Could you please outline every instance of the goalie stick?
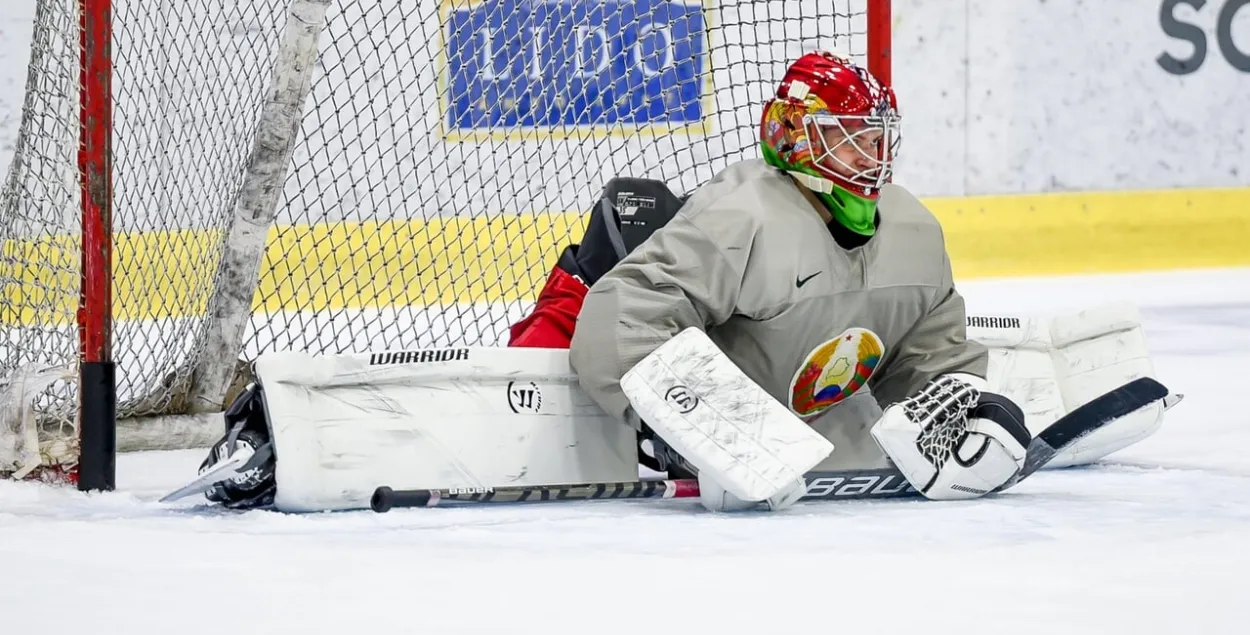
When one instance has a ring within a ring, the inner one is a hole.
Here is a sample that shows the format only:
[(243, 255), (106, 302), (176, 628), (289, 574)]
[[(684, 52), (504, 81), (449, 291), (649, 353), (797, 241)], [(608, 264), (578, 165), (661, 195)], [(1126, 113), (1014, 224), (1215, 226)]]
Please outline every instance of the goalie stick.
[(399, 490), (384, 486), (377, 488), (371, 499), (371, 509), (382, 514), (393, 508), (420, 507), (433, 507), (447, 502), (470, 503), (498, 503), (567, 500), (674, 498), (686, 498), (700, 495), (696, 479), (682, 480), (649, 480), (558, 485)]
[(994, 491), (1004, 491), (1043, 467), (1065, 448), (1114, 420), (1127, 415), (1158, 400), (1163, 400), (1165, 411), (1184, 398), (1182, 394), (1170, 395), (1166, 387), (1152, 378), (1144, 377), (1129, 382), (1090, 401), (1057, 420), (1040, 433), (1030, 444), (1026, 453), (1025, 464), (1016, 476)]
[[(687, 498), (700, 496), (696, 479), (548, 485), (399, 490), (386, 486), (377, 487), (371, 499), (371, 507), (375, 512), (384, 513), (394, 508), (431, 507), (448, 504), (503, 503), (572, 500)], [(1129, 382), (1090, 401), (1057, 420), (1032, 440), (1028, 448), (1024, 465), (1016, 477), (994, 491), (1000, 492), (1010, 488), (1042, 468), (1060, 451), (1114, 420), (1161, 399), (1167, 408), (1179, 401), (1182, 395), (1175, 395), (1170, 402), (1168, 389), (1153, 378), (1143, 377)], [(877, 469), (824, 472), (811, 472), (806, 475), (808, 491), (802, 500), (848, 500), (908, 498), (920, 495), (894, 467)]]

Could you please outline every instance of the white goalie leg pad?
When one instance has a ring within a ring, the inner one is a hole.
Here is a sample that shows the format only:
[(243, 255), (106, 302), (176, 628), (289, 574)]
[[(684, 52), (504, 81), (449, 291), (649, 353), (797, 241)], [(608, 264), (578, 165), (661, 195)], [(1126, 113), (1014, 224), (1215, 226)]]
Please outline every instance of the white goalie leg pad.
[[(997, 316), (991, 317), (969, 316), (968, 338), (983, 343), (990, 349), (989, 390), (1009, 396), (1024, 409), (1029, 430), (1036, 435), (1059, 418), (1095, 398), (1129, 381), (1142, 377), (1155, 377), (1137, 309), (1129, 304), (1110, 304), (1069, 315), (1049, 317)], [(1139, 410), (1104, 427), (1064, 449), (1046, 467), (1060, 467), (1090, 463), (1148, 437), (1160, 427), (1165, 406), (1159, 403)]]
[(793, 481), (791, 485), (763, 501), (748, 501), (737, 497), (725, 490), (721, 484), (704, 472), (699, 472), (698, 477), (700, 502), (706, 509), (716, 512), (735, 512), (759, 508), (761, 504), (770, 511), (781, 511), (799, 501), (807, 492), (806, 479), (801, 478)]
[(383, 485), (398, 489), (487, 489), (492, 487), (637, 480), (636, 432), (609, 417), (581, 390), (565, 350), (522, 348), (466, 347), (316, 356), (291, 351), (262, 355), (255, 364), (277, 459), (275, 507), (282, 511), (298, 512), (368, 508), (373, 490)]
[(913, 397), (888, 407), (871, 430), (874, 439), (912, 486), (931, 500), (958, 500), (981, 497), (993, 491), (1016, 474), (1024, 463), (1028, 434), (1024, 426), (1022, 411), (1008, 399), (982, 392), (986, 382), (981, 378), (963, 374), (939, 376)]
[(714, 480), (726, 493), (749, 503), (771, 499), (773, 510), (787, 505), (797, 482), (802, 482), (804, 474), (833, 452), (834, 446), (749, 378), (698, 328), (689, 328), (656, 349), (622, 376), (621, 387), (637, 415), (668, 444), (697, 469), (702, 480)]
[[(1066, 408), (1070, 411), (1127, 382), (1142, 377), (1157, 378), (1149, 354), (1138, 311), (1130, 305), (1112, 305), (1054, 318), (1051, 327), (1056, 375)], [(1165, 408), (1163, 402), (1157, 402), (1118, 419), (1111, 424), (1074, 443), (1056, 456), (1049, 465), (1055, 467), (1086, 464), (1147, 438), (1161, 427)]]

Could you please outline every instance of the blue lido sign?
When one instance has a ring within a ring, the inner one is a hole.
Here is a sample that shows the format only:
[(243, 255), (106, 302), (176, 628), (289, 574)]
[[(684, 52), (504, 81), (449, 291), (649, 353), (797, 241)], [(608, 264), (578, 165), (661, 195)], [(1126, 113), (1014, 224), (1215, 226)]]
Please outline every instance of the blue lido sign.
[(450, 134), (566, 130), (572, 127), (618, 128), (624, 126), (683, 126), (701, 123), (706, 113), (702, 102), (709, 80), (706, 25), (701, 3), (664, 0), (488, 0), (457, 7), (444, 3), (442, 19), (445, 59), (443, 86), (444, 122)]

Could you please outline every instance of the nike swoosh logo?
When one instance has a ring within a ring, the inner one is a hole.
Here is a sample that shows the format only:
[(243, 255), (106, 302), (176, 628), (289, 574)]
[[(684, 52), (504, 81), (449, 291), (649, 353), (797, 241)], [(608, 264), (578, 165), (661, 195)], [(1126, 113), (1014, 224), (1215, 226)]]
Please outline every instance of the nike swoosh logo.
[(801, 279), (796, 279), (796, 288), (800, 288), (809, 281), (813, 278), (823, 272), (819, 271)]

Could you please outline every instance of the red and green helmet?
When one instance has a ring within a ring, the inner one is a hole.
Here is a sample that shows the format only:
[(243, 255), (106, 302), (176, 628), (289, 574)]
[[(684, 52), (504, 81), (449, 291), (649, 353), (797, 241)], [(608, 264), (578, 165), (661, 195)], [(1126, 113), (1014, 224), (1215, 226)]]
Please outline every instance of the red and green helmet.
[[(849, 194), (868, 205), (868, 224), (882, 185), (892, 180), (894, 159), (900, 140), (899, 128), (900, 118), (894, 93), (867, 70), (846, 57), (827, 51), (815, 51), (802, 56), (789, 67), (778, 88), (776, 96), (765, 105), (760, 130), (762, 151), (766, 160), (776, 167), (811, 177), (803, 179), (805, 185), (819, 194), (831, 195), (842, 203), (850, 203), (843, 194)], [(844, 143), (870, 161), (845, 161), (834, 152)], [(878, 130), (880, 135), (869, 134)]]

